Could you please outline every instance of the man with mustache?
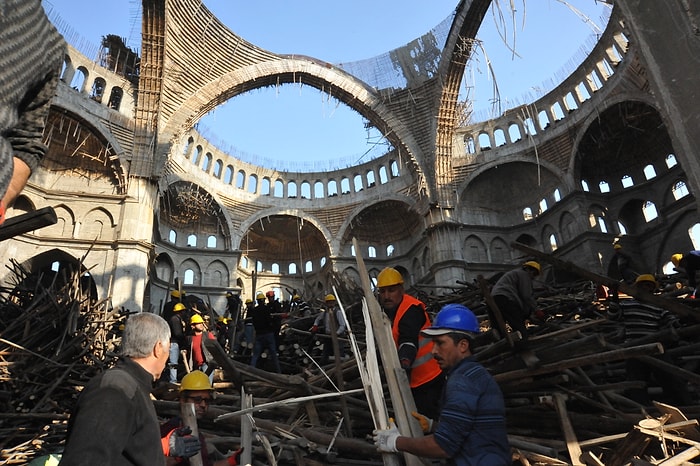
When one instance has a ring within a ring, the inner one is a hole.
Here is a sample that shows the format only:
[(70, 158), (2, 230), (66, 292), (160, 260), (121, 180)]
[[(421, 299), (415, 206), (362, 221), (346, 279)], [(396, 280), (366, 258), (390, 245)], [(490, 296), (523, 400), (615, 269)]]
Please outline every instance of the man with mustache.
[(502, 393), (492, 376), (472, 357), (472, 344), (480, 329), (476, 316), (465, 306), (458, 304), (448, 304), (438, 313), (432, 325), (420, 332), (433, 340), (432, 354), (442, 370), (447, 373), (447, 377), (440, 415), (433, 432), (423, 437), (414, 438), (402, 436), (392, 421), (388, 430), (374, 430), (374, 442), (380, 452), (395, 452), (404, 451), (421, 457), (434, 458), (449, 458), (448, 464), (463, 466), (511, 466), (512, 457), (507, 437), (504, 404)]

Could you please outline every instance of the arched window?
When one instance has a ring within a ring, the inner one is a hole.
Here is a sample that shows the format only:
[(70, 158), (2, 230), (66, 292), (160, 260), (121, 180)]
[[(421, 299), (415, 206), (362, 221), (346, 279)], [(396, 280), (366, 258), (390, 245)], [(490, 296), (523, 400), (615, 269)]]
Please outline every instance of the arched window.
[(241, 189), (243, 189), (245, 185), (245, 178), (246, 176), (244, 171), (243, 170), (239, 170), (236, 176), (236, 188)]
[(198, 165), (203, 150), (201, 146), (198, 145), (192, 158), (191, 161), (193, 165)]
[(269, 178), (267, 177), (263, 177), (261, 185), (261, 189), (260, 194), (265, 196), (269, 196), (270, 194), (271, 186), (271, 182)]
[(276, 180), (274, 186), (274, 192), (273, 196), (277, 198), (283, 198), (284, 196), (284, 185), (282, 181), (280, 180)]
[(194, 270), (190, 269), (186, 269), (184, 273), (183, 282), (184, 285), (194, 285), (195, 275)]
[(304, 199), (311, 199), (311, 186), (309, 182), (305, 181), (301, 183), (301, 198)]
[(690, 194), (685, 182), (681, 180), (675, 183), (672, 189), (672, 192), (675, 200), (678, 200)]
[(386, 247), (386, 255), (387, 257), (391, 257), (394, 253), (395, 249), (395, 247), (391, 244)]
[(169, 235), (168, 238), (170, 243), (174, 244), (176, 243), (177, 233), (176, 234), (175, 230), (172, 229), (169, 231)]
[(656, 177), (657, 174), (653, 165), (649, 164), (643, 170), (646, 180), (650, 180)]
[(363, 180), (361, 175), (358, 174), (354, 176), (353, 181), (354, 188), (354, 192), (361, 192), (363, 189)]
[(257, 184), (258, 180), (257, 175), (253, 174), (251, 174), (248, 178), (248, 187), (247, 191), (250, 193), (254, 193), (253, 194), (257, 192)]
[(279, 274), (279, 272), (280, 268), (278, 263), (273, 263), (271, 266), (271, 273), (275, 274)]
[(187, 241), (187, 246), (194, 247), (198, 246), (197, 245), (197, 236), (194, 234), (192, 234), (188, 236)]
[(244, 269), (248, 267), (248, 259), (246, 256), (242, 256), (240, 262), (240, 267)]
[[(469, 135), (464, 137), (465, 153), (468, 154), (475, 154), (476, 152), (476, 147), (474, 139), (471, 135)], [(380, 174), (381, 176), (381, 172), (380, 170)]]
[(350, 182), (348, 178), (344, 176), (341, 180), (341, 193), (344, 194), (349, 194), (350, 192)]
[(697, 250), (700, 249), (700, 223), (696, 223), (688, 230), (689, 236), (693, 245), (693, 249)]
[(209, 170), (213, 157), (211, 153), (207, 152), (205, 155), (202, 166), (202, 170), (206, 172)]
[(677, 161), (675, 155), (673, 154), (668, 154), (665, 160), (666, 162), (667, 168), (669, 168), (669, 169), (677, 165)]
[(351, 255), (352, 257), (356, 257), (355, 249), (354, 245), (351, 245)]
[(297, 265), (294, 263), (290, 263), (288, 269), (288, 273), (291, 275), (293, 275), (297, 273)]
[(93, 83), (93, 86), (90, 94), (90, 98), (96, 101), (101, 103), (103, 98), (106, 87), (106, 82), (103, 78), (97, 77)]
[(496, 128), (494, 132), (494, 137), (495, 145), (498, 146), (502, 146), (506, 144), (506, 139), (504, 130), (500, 128)]
[(546, 111), (543, 110), (539, 112), (538, 117), (539, 125), (543, 130), (550, 126), (550, 120), (548, 115)]
[(526, 221), (530, 220), (533, 218), (532, 209), (529, 207), (527, 207), (523, 209), (523, 219)]
[(328, 197), (333, 197), (338, 195), (338, 185), (336, 181), (337, 180), (330, 180), (328, 183)]
[(478, 140), (479, 146), (481, 150), (487, 150), (491, 149), (491, 143), (490, 138), (488, 134), (484, 132), (483, 132), (478, 135)]
[(220, 178), (221, 176), (222, 171), (223, 167), (223, 163), (221, 160), (217, 160), (214, 165), (213, 174), (216, 178)]
[(581, 185), (584, 192), (589, 192), (589, 187), (587, 181), (582, 179), (581, 181)]
[(375, 186), (376, 182), (375, 181), (375, 175), (373, 170), (368, 170), (366, 174), (367, 187), (371, 187)]
[(123, 97), (123, 90), (119, 87), (113, 87), (108, 102), (108, 107), (115, 110), (119, 110), (120, 105)]
[(194, 141), (193, 137), (190, 136), (187, 141), (185, 146), (183, 150), (183, 155), (187, 158), (189, 158), (191, 154)]
[(370, 245), (368, 248), (368, 257), (371, 258), (376, 258), (377, 256), (375, 247)]
[(322, 268), (326, 265), (327, 261), (327, 259), (325, 256), (320, 259), (320, 267)]
[(539, 214), (541, 214), (547, 210), (548, 208), (547, 200), (544, 197), (539, 203)]
[(287, 197), (290, 198), (296, 198), (297, 196), (297, 185), (295, 181), (289, 181), (287, 185)]
[(314, 184), (314, 197), (315, 199), (319, 199), (324, 198), (324, 184), (320, 181), (316, 181)]
[(313, 264), (310, 260), (305, 263), (305, 272), (312, 272), (313, 270)]
[(256, 260), (256, 271), (258, 272), (262, 272), (263, 270), (263, 266), (262, 262), (258, 260), (257, 262)]
[(385, 184), (389, 181), (388, 180), (387, 170), (385, 166), (381, 166), (379, 170), (379, 176), (380, 184)]
[(557, 202), (561, 201), (561, 194), (559, 188), (558, 188), (554, 190), (553, 195), (555, 202)]
[(651, 201), (646, 201), (643, 206), (642, 209), (643, 214), (647, 222), (650, 222), (658, 217), (658, 213), (654, 203)]
[(551, 233), (549, 237), (549, 243), (551, 250), (552, 251), (556, 251), (558, 247), (556, 237), (554, 233)]
[(634, 185), (634, 183), (632, 177), (629, 175), (624, 175), (621, 179), (621, 181), (623, 188), (628, 188)]
[(515, 123), (511, 124), (508, 130), (509, 135), (511, 142), (516, 142), (522, 139), (521, 131), (519, 126)]
[(216, 248), (217, 244), (217, 239), (215, 235), (209, 235), (207, 239), (207, 248)]
[(610, 187), (608, 183), (605, 181), (603, 180), (599, 182), (599, 188), (601, 193), (609, 193), (610, 191)]
[(391, 177), (394, 178), (400, 176), (399, 166), (398, 165), (397, 161), (393, 160), (390, 163)]
[(233, 179), (233, 174), (234, 170), (232, 166), (228, 165), (226, 168), (224, 176), (224, 183), (227, 184), (231, 184)]

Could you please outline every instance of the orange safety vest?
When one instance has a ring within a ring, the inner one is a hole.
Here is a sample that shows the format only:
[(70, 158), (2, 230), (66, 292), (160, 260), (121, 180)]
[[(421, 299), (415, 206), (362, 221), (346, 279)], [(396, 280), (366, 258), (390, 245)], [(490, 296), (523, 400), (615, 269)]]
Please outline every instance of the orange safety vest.
[[(424, 384), (432, 380), (440, 374), (441, 370), (437, 362), (432, 356), (432, 340), (419, 334), (418, 339), (418, 347), (416, 357), (411, 367), (410, 378), (410, 387), (414, 388)], [(399, 336), (399, 322), (407, 310), (414, 305), (418, 305), (423, 311), (425, 315), (425, 322), (421, 330), (431, 325), (430, 319), (425, 309), (425, 304), (410, 295), (404, 294), (402, 301), (397, 310), (392, 326), (392, 333), (395, 343), (398, 348)]]

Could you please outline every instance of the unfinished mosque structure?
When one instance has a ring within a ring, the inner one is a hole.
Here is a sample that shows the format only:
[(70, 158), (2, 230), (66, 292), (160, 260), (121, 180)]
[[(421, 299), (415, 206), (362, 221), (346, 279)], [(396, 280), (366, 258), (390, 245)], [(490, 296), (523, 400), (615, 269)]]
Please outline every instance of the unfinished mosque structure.
[[(668, 273), (671, 254), (699, 248), (700, 228), (695, 193), (700, 192), (700, 6), (688, 0), (611, 2), (608, 24), (586, 59), (551, 91), (534, 101), (507, 110), (495, 119), (466, 123), (459, 93), (476, 35), (492, 0), (461, 0), (443, 23), (403, 47), (360, 62), (333, 65), (318, 57), (278, 54), (250, 43), (220, 22), (200, 0), (142, 0), (142, 42), (138, 66), (90, 58), (70, 46), (45, 135), (50, 150), (8, 217), (52, 205), (58, 223), (0, 242), (3, 263), (0, 279), (8, 283), (14, 263), (35, 275), (57, 274), (65, 267), (80, 267), (94, 297), (131, 310), (158, 311), (174, 286), (209, 298), (215, 308), (224, 309), (226, 290), (239, 288), (244, 299), (259, 291), (297, 289), (308, 302), (331, 291), (331, 276), (360, 280), (356, 255), (361, 255), (372, 277), (387, 265), (399, 268), (409, 285), (449, 286), (512, 268), (527, 258), (512, 245), (517, 242), (604, 275), (616, 240), (651, 273)], [(259, 88), (288, 84), (314, 87), (350, 107), (387, 138), (390, 150), (367, 163), (328, 172), (298, 172), (260, 167), (224, 151), (197, 130), (197, 122), (212, 109), (237, 96)], [(561, 277), (543, 262), (543, 277), (554, 282)]]

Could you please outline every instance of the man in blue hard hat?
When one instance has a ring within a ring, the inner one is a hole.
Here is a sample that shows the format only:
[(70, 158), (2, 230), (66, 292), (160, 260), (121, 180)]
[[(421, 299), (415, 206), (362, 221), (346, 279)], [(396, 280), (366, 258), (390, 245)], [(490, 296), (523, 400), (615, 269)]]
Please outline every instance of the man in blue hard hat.
[(436, 316), (432, 325), (420, 332), (433, 340), (432, 354), (443, 371), (448, 375), (442, 400), (442, 407), (437, 423), (420, 423), (424, 429), (429, 431), (425, 437), (403, 437), (391, 421), (389, 430), (374, 430), (374, 442), (380, 452), (395, 452), (404, 451), (421, 457), (436, 458), (450, 458), (453, 465), (508, 466), (512, 464), (512, 457), (507, 437), (504, 401), (501, 390), (486, 369), (472, 357), (474, 338), (480, 331), (478, 319), (467, 307), (459, 304), (447, 304)]

